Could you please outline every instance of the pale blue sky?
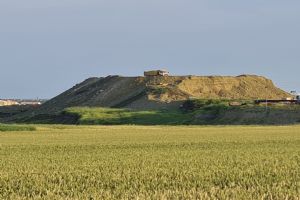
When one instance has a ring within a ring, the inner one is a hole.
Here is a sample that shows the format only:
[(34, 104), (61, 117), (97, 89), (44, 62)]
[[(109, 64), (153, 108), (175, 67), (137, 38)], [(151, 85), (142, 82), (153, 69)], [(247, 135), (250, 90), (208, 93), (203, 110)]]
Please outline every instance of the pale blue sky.
[(258, 74), (266, 76), (274, 80), (277, 85), (288, 91), (296, 89), (300, 90), (300, 0), (253, 0), (249, 1), (233, 0), (79, 0), (0, 0), (0, 98), (50, 98), (91, 76), (105, 76), (111, 74), (129, 75), (133, 76), (142, 74), (144, 70), (154, 68), (166, 68), (173, 74), (220, 75)]

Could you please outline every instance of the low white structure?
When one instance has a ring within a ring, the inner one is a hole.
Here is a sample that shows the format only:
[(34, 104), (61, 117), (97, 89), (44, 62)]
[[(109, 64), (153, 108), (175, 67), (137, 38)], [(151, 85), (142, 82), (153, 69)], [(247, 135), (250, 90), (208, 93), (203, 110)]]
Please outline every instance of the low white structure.
[(300, 94), (298, 93), (296, 92), (298, 91), (291, 91), (291, 93), (294, 97), (294, 99), (300, 101)]
[(0, 106), (7, 106), (20, 105), (19, 102), (12, 100), (0, 100)]
[(33, 106), (37, 105), (41, 105), (42, 103), (38, 101), (23, 101), (19, 104), (22, 105), (33, 105)]

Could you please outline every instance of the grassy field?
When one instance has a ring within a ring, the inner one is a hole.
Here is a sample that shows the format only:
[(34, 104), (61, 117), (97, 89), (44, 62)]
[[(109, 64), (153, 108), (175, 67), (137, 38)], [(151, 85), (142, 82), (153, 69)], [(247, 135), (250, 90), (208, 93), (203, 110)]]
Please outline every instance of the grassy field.
[[(267, 107), (263, 105), (254, 105), (254, 103), (249, 103), (249, 101), (240, 101), (241, 106), (230, 106), (228, 100), (196, 100), (187, 102), (181, 109), (157, 110), (148, 110), (144, 111), (124, 109), (91, 107), (76, 107), (65, 109), (64, 113), (76, 119), (72, 121), (73, 124), (92, 125), (294, 125), (300, 123), (300, 105), (270, 105)], [(30, 121), (29, 122), (39, 123), (43, 121)], [(40, 115), (37, 119), (41, 119)]]
[(227, 100), (195, 99), (189, 100), (181, 104), (180, 108), (152, 110), (140, 110), (120, 108), (86, 107), (72, 107), (64, 109), (60, 112), (54, 113), (33, 111), (27, 112), (20, 111), (20, 114), (8, 114), (9, 109), (2, 113), (0, 109), (0, 123), (40, 124), (64, 124), (97, 125), (293, 125), (300, 124), (300, 104), (271, 104), (267, 106), (262, 104), (260, 105), (255, 104), (253, 100)]
[(113, 108), (85, 107), (75, 107), (73, 108), (69, 108), (65, 110), (65, 112), (71, 114), (79, 116), (78, 124), (91, 125), (133, 125), (131, 124), (140, 125), (181, 125), (187, 123), (191, 120), (191, 115), (187, 113), (186, 115), (178, 110), (157, 110), (139, 111), (124, 109)]
[(0, 132), (0, 199), (148, 199), (300, 199), (300, 126), (273, 126), (258, 127), (229, 126), (210, 127), (126, 126), (105, 127), (101, 126), (56, 126), (38, 126), (36, 131), (14, 132)]
[(12, 125), (0, 124), (0, 132), (15, 131), (34, 131), (37, 129), (33, 126), (23, 125)]

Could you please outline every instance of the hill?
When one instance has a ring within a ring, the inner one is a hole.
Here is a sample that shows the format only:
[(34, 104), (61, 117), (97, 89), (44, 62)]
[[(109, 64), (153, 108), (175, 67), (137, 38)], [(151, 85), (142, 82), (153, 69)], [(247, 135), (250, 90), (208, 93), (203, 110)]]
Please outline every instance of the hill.
[(94, 107), (106, 107), (125, 108), (138, 109), (142, 110), (175, 107), (184, 101), (191, 98), (204, 99), (258, 99), (262, 98), (275, 99), (282, 99), (291, 95), (278, 88), (274, 85), (272, 81), (261, 76), (247, 75), (242, 76), (235, 77), (209, 76), (211, 77), (190, 76), (149, 77), (129, 77), (111, 76), (103, 78), (90, 78), (77, 85), (42, 105), (39, 109), (40, 112), (55, 113), (69, 107), (87, 106)]
[[(110, 76), (103, 78), (90, 78), (75, 86), (63, 93), (45, 103), (40, 107), (17, 113), (11, 116), (6, 117), (0, 121), (5, 122), (9, 122), (73, 123), (80, 123), (82, 113), (82, 109), (77, 110), (78, 112), (71, 111), (67, 108), (93, 107), (125, 109), (125, 111), (104, 109), (104, 116), (110, 116), (105, 114), (105, 112), (111, 112), (121, 116), (122, 114), (131, 115), (134, 119), (139, 118), (143, 118), (138, 122), (141, 124), (174, 124), (174, 118), (180, 118), (177, 124), (187, 124), (195, 121), (191, 115), (182, 115), (179, 109), (183, 104), (189, 100), (203, 99), (220, 100), (236, 100), (273, 99), (283, 99), (291, 95), (276, 87), (271, 80), (260, 76), (250, 75), (236, 76), (238, 77), (226, 76), (183, 76), (153, 77), (132, 77)], [(124, 122), (133, 123), (138, 121), (130, 119), (123, 120), (120, 116), (121, 121), (120, 124)], [(152, 120), (155, 118), (162, 119), (161, 123), (155, 123), (160, 120)], [(91, 114), (96, 115), (94, 110)], [(133, 113), (126, 111), (134, 111)], [(106, 123), (109, 124), (110, 120)]]

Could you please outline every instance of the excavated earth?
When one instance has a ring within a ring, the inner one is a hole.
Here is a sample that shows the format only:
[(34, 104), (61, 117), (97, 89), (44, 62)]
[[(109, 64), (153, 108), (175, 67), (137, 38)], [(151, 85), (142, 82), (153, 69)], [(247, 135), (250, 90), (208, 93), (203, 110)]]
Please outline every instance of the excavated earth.
[(103, 78), (90, 78), (86, 80), (54, 98), (48, 101), (41, 106), (36, 108), (29, 108), (18, 110), (12, 112), (0, 109), (0, 122), (19, 122), (46, 121), (49, 119), (56, 123), (75, 123), (78, 119), (63, 112), (65, 108), (74, 107), (100, 107), (127, 108), (137, 110), (170, 109), (175, 109), (180, 107), (186, 100), (193, 99), (234, 99), (238, 100), (273, 99), (279, 99), (291, 97), (290, 94), (276, 87), (271, 80), (260, 76), (250, 75), (242, 75), (237, 77), (229, 76), (179, 76), (157, 77), (132, 77), (110, 76)]
[(53, 113), (61, 111), (68, 107), (82, 106), (115, 107), (137, 109), (143, 109), (141, 110), (177, 107), (184, 101), (192, 98), (203, 99), (280, 99), (290, 97), (288, 93), (276, 87), (271, 80), (260, 76), (250, 75), (242, 75), (237, 77), (225, 76), (180, 76), (158, 77), (130, 77), (110, 76), (103, 78), (90, 78), (77, 85), (49, 101), (42, 105), (36, 112), (41, 113)]

